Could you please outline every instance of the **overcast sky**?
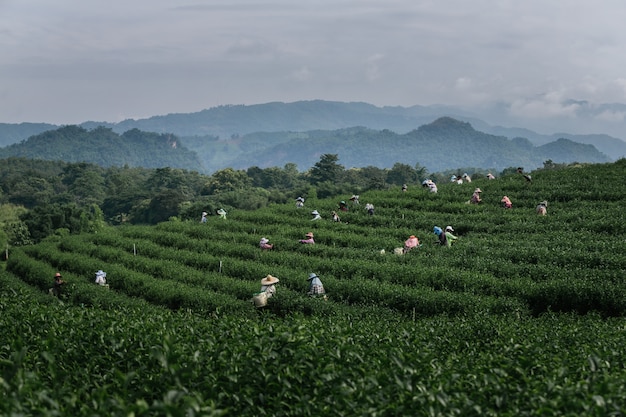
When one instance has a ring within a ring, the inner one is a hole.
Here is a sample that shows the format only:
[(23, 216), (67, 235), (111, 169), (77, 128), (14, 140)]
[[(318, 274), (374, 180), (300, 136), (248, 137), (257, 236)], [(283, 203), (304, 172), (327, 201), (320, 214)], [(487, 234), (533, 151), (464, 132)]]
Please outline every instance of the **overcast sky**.
[(561, 104), (566, 99), (588, 100), (593, 103), (626, 103), (626, 0), (269, 0), (19, 0), (0, 0), (0, 123), (39, 122), (70, 124), (91, 120), (112, 122), (172, 113), (194, 112), (220, 105), (309, 100), (361, 101), (380, 106), (445, 104), (477, 107), (498, 101), (510, 103), (511, 111), (531, 118), (571, 112), (572, 108)]

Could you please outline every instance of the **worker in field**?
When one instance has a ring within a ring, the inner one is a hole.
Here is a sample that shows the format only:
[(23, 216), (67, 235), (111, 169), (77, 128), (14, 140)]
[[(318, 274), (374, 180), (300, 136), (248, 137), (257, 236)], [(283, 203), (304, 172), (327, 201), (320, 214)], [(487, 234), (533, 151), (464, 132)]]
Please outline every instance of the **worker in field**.
[(314, 273), (310, 273), (307, 279), (309, 282), (309, 288), (307, 294), (312, 297), (323, 296), (324, 299), (326, 299), (325, 290), (323, 285), (319, 277)]
[(358, 205), (360, 204), (359, 199), (359, 195), (352, 195), (350, 199), (354, 205)]
[(219, 218), (226, 219), (226, 213), (227, 215), (226, 211), (221, 208), (218, 211), (217, 209), (217, 214), (221, 217)]
[(206, 223), (207, 221), (207, 217), (208, 213), (204, 211), (202, 213), (200, 222), (202, 223)]
[(407, 192), (408, 188), (407, 184), (406, 183), (402, 185), (402, 192)]
[(447, 242), (446, 235), (443, 229), (437, 226), (434, 226), (433, 233), (438, 237), (438, 241), (436, 243), (441, 245), (443, 246), (447, 246)]
[(508, 196), (503, 196), (502, 200), (500, 201), (503, 203), (503, 207), (508, 209), (512, 208), (512, 203)]
[(312, 217), (311, 221), (316, 221), (321, 219), (321, 215), (320, 214), (317, 210), (313, 210), (311, 213), (312, 216), (313, 214), (313, 219)]
[(472, 182), (471, 177), (466, 173), (464, 173), (462, 177), (462, 178), (465, 182), (470, 183)]
[(540, 215), (544, 216), (547, 215), (547, 208), (548, 202), (544, 200), (545, 201), (543, 201), (537, 205), (536, 210), (537, 214)]
[(451, 226), (446, 226), (444, 236), (445, 234), (445, 244), (447, 247), (451, 247), (454, 242), (459, 238), (453, 234), (454, 230)]
[(300, 197), (296, 198), (295, 202), (296, 208), (302, 208), (304, 205), (304, 198)]
[(259, 245), (261, 249), (266, 250), (272, 250), (274, 247), (274, 245), (269, 243), (269, 241), (266, 237), (262, 237), (260, 240)]
[(494, 180), (495, 178), (495, 177), (492, 173), (488, 173), (487, 175), (487, 179), (490, 180)]
[(108, 287), (109, 285), (107, 284), (106, 277), (107, 273), (101, 270), (98, 270), (95, 274), (95, 283), (101, 286)]
[(522, 166), (517, 168), (517, 173), (518, 173), (523, 176), (523, 177), (528, 183), (532, 182), (532, 178), (530, 174), (525, 174)]
[(339, 202), (339, 210), (342, 211), (346, 212), (348, 211), (348, 207), (345, 201), (343, 201), (343, 200)]
[(54, 277), (54, 281), (53, 286), (50, 291), (53, 296), (60, 297), (62, 294), (62, 289), (66, 283), (67, 282), (62, 279), (62, 275), (58, 272), (57, 272)]
[(306, 244), (314, 244), (314, 236), (313, 232), (308, 232), (305, 236), (305, 238), (300, 240), (299, 239), (299, 243)]
[(472, 196), (469, 201), (470, 204), (478, 204), (482, 202), (481, 195), (482, 191), (480, 188), (476, 188)]
[(265, 293), (267, 299), (271, 298), (274, 295), (276, 294), (276, 285), (279, 281), (279, 279), (269, 274), (266, 277), (261, 280), (261, 287), (260, 291)]
[(403, 252), (405, 254), (411, 250), (415, 248), (420, 246), (419, 240), (415, 235), (411, 235), (404, 243)]
[(368, 203), (365, 205), (365, 209), (369, 215), (373, 215), (374, 213), (374, 205), (370, 203)]
[(340, 223), (342, 221), (336, 212), (337, 211), (332, 211), (332, 221)]

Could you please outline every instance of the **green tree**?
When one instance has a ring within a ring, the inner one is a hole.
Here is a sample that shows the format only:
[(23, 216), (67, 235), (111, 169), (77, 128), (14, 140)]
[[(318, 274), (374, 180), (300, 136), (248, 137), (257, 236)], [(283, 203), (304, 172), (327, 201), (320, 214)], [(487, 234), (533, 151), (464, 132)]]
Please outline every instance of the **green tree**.
[(337, 154), (323, 154), (320, 159), (310, 170), (310, 180), (313, 185), (317, 185), (325, 182), (336, 183), (340, 181), (345, 168), (337, 162), (339, 159)]
[(211, 176), (207, 182), (205, 193), (208, 194), (216, 194), (233, 191), (243, 191), (250, 188), (252, 184), (252, 179), (247, 175), (246, 171), (240, 170), (235, 170), (231, 168), (227, 168), (216, 172)]
[(410, 165), (401, 163), (395, 163), (389, 172), (388, 171), (386, 182), (393, 185), (411, 184), (417, 182), (418, 178), (416, 171)]

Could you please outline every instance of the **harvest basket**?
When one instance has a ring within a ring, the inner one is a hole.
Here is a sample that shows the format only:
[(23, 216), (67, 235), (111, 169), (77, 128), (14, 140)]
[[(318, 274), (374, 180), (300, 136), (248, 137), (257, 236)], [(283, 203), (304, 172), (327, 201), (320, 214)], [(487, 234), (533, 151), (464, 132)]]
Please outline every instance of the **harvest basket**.
[(252, 298), (253, 302), (256, 307), (264, 307), (267, 303), (267, 294), (264, 292), (258, 292), (260, 293), (255, 293)]

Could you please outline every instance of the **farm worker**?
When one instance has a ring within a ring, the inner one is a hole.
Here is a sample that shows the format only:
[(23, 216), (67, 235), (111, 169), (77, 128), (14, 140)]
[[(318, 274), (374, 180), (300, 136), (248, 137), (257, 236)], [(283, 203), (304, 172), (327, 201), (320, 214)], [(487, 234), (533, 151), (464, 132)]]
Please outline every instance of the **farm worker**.
[(342, 200), (339, 204), (339, 209), (342, 211), (347, 212), (348, 210), (348, 208), (346, 202)]
[(456, 183), (459, 184), (463, 184), (463, 178), (461, 176), (457, 176)]
[(353, 202), (354, 205), (358, 205), (360, 204), (359, 199), (359, 195), (351, 195), (353, 196), (349, 199)]
[(276, 289), (275, 284), (279, 283), (279, 279), (273, 276), (268, 274), (266, 277), (261, 280), (261, 287), (260, 291), (266, 293), (266, 298), (270, 298), (276, 293)]
[(456, 175), (452, 175), (450, 179), (450, 182), (455, 182), (457, 181), (457, 177)]
[(333, 222), (341, 222), (340, 218), (336, 212), (334, 211), (332, 211), (332, 218)]
[(437, 235), (439, 239), (437, 243), (443, 246), (447, 246), (447, 242), (446, 235), (443, 230), (443, 229), (439, 228), (441, 227), (435, 226), (433, 230), (434, 234), (436, 234)]
[(98, 270), (95, 274), (95, 283), (102, 286), (108, 286), (107, 282), (106, 281), (106, 272), (102, 271), (103, 270)]
[(60, 296), (62, 292), (62, 286), (66, 284), (66, 282), (62, 279), (62, 275), (58, 272), (57, 272), (54, 277), (54, 282), (52, 290), (52, 294), (56, 296), (56, 297), (60, 297)]
[(466, 173), (464, 173), (462, 177), (462, 179), (469, 183), (473, 182), (472, 181), (470, 176)]
[(207, 217), (208, 213), (204, 211), (202, 213), (201, 219), (201, 223), (206, 223), (207, 221)]
[(431, 193), (437, 193), (437, 188), (436, 184), (432, 181), (431, 180), (428, 186)]
[(418, 238), (414, 235), (411, 235), (404, 243), (403, 253), (406, 253), (412, 249), (420, 246)]
[(260, 248), (265, 250), (269, 250), (273, 249), (273, 244), (270, 244), (268, 239), (264, 237), (263, 236), (260, 240), (259, 244)]
[(299, 242), (303, 244), (314, 244), (314, 236), (312, 232), (308, 232), (305, 236), (305, 239), (300, 240)]
[(478, 204), (482, 202), (480, 195), (482, 192), (483, 191), (479, 189), (481, 188), (476, 188), (469, 202), (472, 204)]
[(450, 226), (446, 226), (445, 231), (445, 244), (447, 247), (451, 247), (453, 242), (457, 240), (458, 238), (457, 236), (453, 235), (454, 229)]
[(504, 208), (512, 208), (512, 203), (508, 196), (503, 196), (502, 200), (500, 201), (504, 204)]
[(495, 178), (495, 177), (492, 173), (488, 173), (487, 175), (487, 179), (492, 180), (496, 179)]
[(408, 187), (407, 184), (403, 184), (402, 187), (402, 192), (407, 192)]
[(523, 167), (518, 167), (517, 170), (518, 173), (522, 175), (527, 182), (532, 182), (532, 178), (531, 175), (527, 174), (524, 174), (523, 169)]
[(547, 213), (547, 206), (548, 204), (545, 200), (543, 201), (537, 205), (536, 210), (537, 214), (545, 216)]
[(320, 220), (321, 218), (320, 214), (319, 213), (317, 210), (315, 210), (310, 213), (314, 216), (311, 220), (312, 221)]
[(296, 208), (300, 208), (304, 206), (304, 200), (301, 196), (295, 199), (296, 203), (295, 202)]
[(226, 213), (227, 215), (226, 211), (221, 208), (218, 211), (217, 209), (217, 214), (221, 217), (219, 218), (226, 219)]
[(314, 297), (318, 295), (324, 295), (324, 299), (326, 299), (325, 290), (321, 281), (319, 277), (314, 273), (310, 273), (308, 278), (309, 284), (309, 289), (307, 294)]
[(365, 209), (369, 215), (373, 215), (374, 213), (374, 205), (370, 203), (368, 203), (365, 205)]

